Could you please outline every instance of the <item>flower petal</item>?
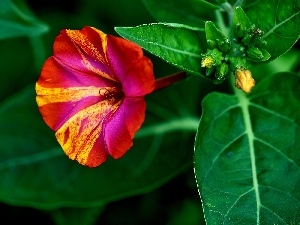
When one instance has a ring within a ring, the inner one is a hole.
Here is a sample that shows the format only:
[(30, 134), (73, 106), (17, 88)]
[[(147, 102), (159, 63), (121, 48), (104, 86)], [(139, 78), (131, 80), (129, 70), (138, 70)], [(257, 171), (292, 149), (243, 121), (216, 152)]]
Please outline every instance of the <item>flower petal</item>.
[(98, 30), (94, 29), (90, 27), (85, 27), (81, 30), (62, 30), (55, 40), (53, 48), (54, 55), (58, 60), (63, 62), (67, 66), (79, 71), (83, 72), (87, 74), (93, 73), (98, 75), (103, 78), (110, 80), (117, 81), (117, 80), (111, 69), (108, 65), (105, 52), (106, 50), (106, 34)]
[(143, 98), (126, 98), (126, 96), (121, 105), (111, 120), (108, 121), (105, 125), (105, 139), (107, 148), (110, 155), (115, 159), (119, 158), (125, 154), (133, 144), (132, 139), (137, 130), (140, 128), (145, 118), (145, 114), (146, 104)]
[(41, 113), (45, 121), (50, 128), (56, 131), (64, 123), (77, 112), (100, 101), (105, 98), (105, 92), (116, 92), (118, 88), (121, 89), (121, 86), (115, 82), (104, 79), (99, 79), (99, 77), (91, 74), (88, 75), (78, 71), (74, 71), (69, 67), (63, 65), (53, 57), (50, 57), (44, 64), (40, 77), (36, 85), (37, 98), (36, 99)]
[(92, 86), (103, 87), (110, 86), (114, 86), (118, 83), (106, 79), (102, 79), (96, 74), (90, 71), (88, 72), (76, 70), (69, 65), (66, 65), (56, 58), (52, 56), (52, 57), (48, 58), (44, 64), (42, 68), (41, 74), (38, 81), (42, 86), (47, 87), (71, 87)]
[(155, 81), (152, 62), (147, 57), (143, 56), (143, 52), (140, 46), (121, 38), (115, 37), (107, 34), (107, 56), (108, 60), (114, 71), (114, 73), (118, 75), (118, 77), (122, 84), (126, 96), (142, 96), (149, 93), (153, 91)]
[(59, 128), (56, 133), (56, 137), (65, 152), (71, 159), (76, 160), (80, 163), (92, 167), (97, 166), (106, 160), (108, 154), (103, 137), (103, 132), (105, 120), (110, 114), (114, 114), (117, 107), (120, 103), (112, 104), (111, 100), (103, 100), (103, 101), (88, 107), (82, 110), (74, 115)]
[(127, 72), (124, 77), (124, 80), (122, 84), (126, 96), (132, 97), (133, 96), (145, 96), (145, 95), (150, 93), (154, 90), (155, 84), (155, 83), (152, 66), (152, 62), (148, 58), (144, 57), (143, 58), (135, 63)]

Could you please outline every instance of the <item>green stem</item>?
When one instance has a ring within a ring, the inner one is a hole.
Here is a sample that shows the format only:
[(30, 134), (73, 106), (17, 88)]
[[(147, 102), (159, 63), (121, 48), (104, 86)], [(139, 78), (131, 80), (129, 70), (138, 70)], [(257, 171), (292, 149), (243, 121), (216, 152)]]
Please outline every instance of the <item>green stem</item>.
[(162, 78), (157, 79), (155, 82), (155, 91), (162, 89), (171, 85), (187, 77), (186, 72), (182, 71)]
[(220, 10), (217, 10), (216, 13), (216, 23), (218, 27), (221, 31), (221, 32), (227, 36), (228, 36), (229, 30), (224, 21), (224, 19), (222, 15)]
[(233, 7), (236, 8), (238, 6), (242, 6), (242, 5), (244, 1), (245, 0), (237, 0)]

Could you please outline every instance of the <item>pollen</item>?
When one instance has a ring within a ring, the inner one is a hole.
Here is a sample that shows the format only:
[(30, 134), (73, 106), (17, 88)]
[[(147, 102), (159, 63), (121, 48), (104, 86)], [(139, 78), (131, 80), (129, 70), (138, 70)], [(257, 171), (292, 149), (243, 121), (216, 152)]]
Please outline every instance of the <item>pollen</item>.
[(214, 60), (211, 56), (207, 56), (203, 58), (201, 62), (201, 67), (205, 67), (210, 68), (214, 65)]

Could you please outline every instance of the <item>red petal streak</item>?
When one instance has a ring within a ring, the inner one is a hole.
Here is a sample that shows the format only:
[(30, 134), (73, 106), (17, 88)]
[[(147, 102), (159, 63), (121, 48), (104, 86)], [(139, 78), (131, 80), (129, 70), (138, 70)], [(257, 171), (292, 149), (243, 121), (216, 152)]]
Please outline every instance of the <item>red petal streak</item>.
[(122, 83), (124, 91), (126, 96), (143, 96), (150, 93), (154, 90), (155, 83), (152, 65), (152, 63), (149, 58), (143, 57), (138, 61), (134, 64), (132, 66), (126, 73), (126, 74)]
[(103, 136), (103, 133), (101, 133), (101, 137), (98, 138), (95, 143), (93, 148), (91, 150), (88, 156), (86, 163), (86, 165), (90, 167), (94, 167), (98, 166), (104, 162), (105, 162), (108, 156), (108, 153), (107, 151), (108, 150), (104, 151), (101, 149), (106, 149)]

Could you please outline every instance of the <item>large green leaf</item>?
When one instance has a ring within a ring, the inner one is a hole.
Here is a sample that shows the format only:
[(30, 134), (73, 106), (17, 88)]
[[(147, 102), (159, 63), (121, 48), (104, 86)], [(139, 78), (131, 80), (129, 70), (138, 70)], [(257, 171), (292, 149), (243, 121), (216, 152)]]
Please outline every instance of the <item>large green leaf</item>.
[[(171, 88), (155, 93), (148, 97), (148, 108), (146, 121), (134, 140), (134, 147), (122, 158), (118, 160), (110, 159), (102, 165), (93, 169), (85, 167), (67, 157), (58, 145), (54, 137), (54, 133), (44, 124), (36, 106), (34, 88), (31, 86), (3, 102), (0, 107), (0, 152), (1, 156), (0, 163), (0, 200), (6, 203), (48, 209), (62, 207), (91, 207), (100, 206), (112, 201), (142, 193), (155, 189), (183, 171), (192, 166), (193, 135), (197, 128), (199, 120), (196, 113), (197, 107), (193, 104), (195, 99), (190, 99), (189, 95), (199, 96), (199, 78), (192, 77), (190, 81), (184, 82)], [(189, 92), (185, 91), (190, 88)]]
[(135, 27), (115, 27), (116, 32), (125, 38), (137, 43), (143, 48), (155, 55), (163, 59), (169, 63), (181, 69), (200, 76), (201, 62), (201, 53), (206, 47), (206, 42), (204, 30), (201, 30), (183, 25), (178, 24), (158, 23), (143, 25)]
[(279, 73), (269, 76), (258, 84), (251, 94), (247, 96), (237, 89), (235, 96), (216, 93), (209, 94), (203, 101), (203, 113), (196, 137), (195, 146), (195, 172), (199, 190), (202, 200), (207, 225), (218, 224), (297, 224), (300, 220), (300, 116), (299, 112), (300, 106), (300, 77), (290, 73)]
[(103, 206), (98, 206), (100, 207), (84, 208), (64, 208), (56, 209), (52, 211), (51, 212), (53, 219), (54, 220), (56, 225), (65, 225), (69, 224), (76, 225), (92, 225), (96, 224), (96, 222), (100, 214), (104, 211), (105, 207)]
[(289, 50), (296, 42), (300, 36), (300, 0), (285, 0), (287, 1), (279, 0), (258, 0), (256, 1), (244, 1), (244, 4), (242, 6), (250, 20), (253, 23), (258, 27), (265, 32), (263, 37), (267, 42), (266, 50), (271, 54), (271, 59), (275, 59)]
[(220, 9), (219, 7), (206, 1), (198, 0), (163, 0), (165, 1), (157, 0), (142, 0), (154, 18), (159, 22), (164, 22), (185, 24), (190, 26), (197, 27), (204, 27), (204, 21), (209, 20), (215, 20), (215, 15), (214, 10)]
[[(1, 0), (0, 3), (0, 40), (3, 39), (22, 36), (34, 36), (42, 34), (48, 30), (48, 26), (43, 23), (39, 21), (35, 18), (29, 13), (27, 8), (25, 9), (26, 13), (18, 8), (15, 3), (10, 0)], [(21, 6), (26, 7), (25, 4)]]

